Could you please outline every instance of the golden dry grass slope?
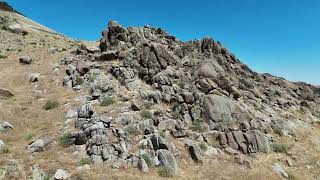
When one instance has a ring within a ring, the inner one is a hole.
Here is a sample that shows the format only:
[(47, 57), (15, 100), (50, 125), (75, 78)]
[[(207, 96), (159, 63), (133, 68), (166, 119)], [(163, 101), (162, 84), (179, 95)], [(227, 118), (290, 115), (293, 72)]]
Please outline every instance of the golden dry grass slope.
[[(113, 169), (107, 165), (91, 165), (91, 170), (78, 171), (77, 167), (81, 165), (77, 147), (73, 146), (65, 148), (59, 144), (59, 138), (67, 131), (72, 131), (73, 123), (66, 124), (65, 114), (69, 109), (77, 107), (79, 94), (62, 86), (65, 67), (59, 62), (80, 43), (58, 34), (51, 30), (20, 15), (7, 12), (0, 12), (0, 16), (6, 16), (17, 20), (30, 33), (25, 36), (14, 34), (4, 30), (0, 30), (0, 53), (4, 56), (0, 60), (0, 88), (8, 89), (15, 94), (14, 98), (0, 98), (0, 122), (6, 121), (13, 125), (14, 129), (4, 132), (0, 132), (0, 138), (8, 147), (9, 151), (5, 153), (0, 153), (0, 179), (31, 179), (35, 177), (32, 167), (37, 167), (50, 175), (54, 174), (57, 169), (64, 169), (71, 174), (71, 179), (162, 179), (155, 167), (150, 173), (145, 174), (136, 169)], [(201, 163), (194, 163), (187, 154), (183, 145), (176, 147), (183, 153), (178, 158), (180, 174), (172, 179), (253, 179), (282, 179), (272, 171), (272, 165), (277, 162), (287, 171), (291, 179), (320, 179), (320, 124), (314, 124), (299, 130), (297, 138), (280, 138), (282, 143), (288, 145), (289, 149), (286, 154), (280, 153), (258, 154), (253, 157), (242, 156), (252, 162), (252, 168), (235, 163), (235, 156), (223, 155), (208, 157)], [(50, 138), (54, 140), (48, 149), (38, 153), (31, 154), (26, 151), (26, 146), (32, 141), (43, 138)], [(58, 101), (60, 106), (54, 109), (47, 111), (42, 108), (48, 100)], [(41, 73), (39, 82), (31, 84), (27, 78), (29, 73)], [(19, 64), (19, 58), (26, 55), (34, 59), (30, 65)], [(290, 166), (285, 163), (288, 159), (294, 163)], [(53, 48), (58, 48), (57, 52), (52, 52)]]

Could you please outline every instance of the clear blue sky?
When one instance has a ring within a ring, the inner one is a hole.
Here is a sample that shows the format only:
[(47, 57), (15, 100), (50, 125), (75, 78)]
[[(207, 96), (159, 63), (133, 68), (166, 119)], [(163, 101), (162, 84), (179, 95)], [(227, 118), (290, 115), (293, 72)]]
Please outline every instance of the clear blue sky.
[(30, 18), (55, 30), (76, 39), (95, 40), (100, 38), (100, 33), (107, 25), (108, 20), (115, 19), (125, 26), (141, 26), (148, 24), (166, 29), (169, 33), (176, 36), (181, 40), (188, 40), (201, 38), (205, 36), (210, 36), (220, 41), (235, 54), (243, 62), (259, 73), (266, 72), (295, 81), (303, 81), (314, 84), (320, 84), (320, 0), (310, 0), (306, 1), (298, 0), (200, 0), (193, 1), (183, 0), (163, 0), (159, 1), (141, 0), (124, 0), (120, 1), (96, 0), (6, 0), (16, 9)]

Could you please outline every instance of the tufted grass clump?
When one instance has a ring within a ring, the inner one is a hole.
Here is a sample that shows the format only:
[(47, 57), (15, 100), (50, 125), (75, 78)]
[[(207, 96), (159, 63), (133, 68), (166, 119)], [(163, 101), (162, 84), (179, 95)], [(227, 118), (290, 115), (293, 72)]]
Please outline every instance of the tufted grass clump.
[(91, 164), (91, 161), (89, 157), (82, 157), (79, 162), (81, 165)]
[(134, 136), (139, 134), (139, 128), (135, 125), (130, 125), (126, 127), (125, 130), (128, 134), (133, 135), (134, 135)]
[(274, 143), (273, 146), (274, 151), (278, 153), (282, 153), (286, 154), (288, 151), (288, 146), (286, 144), (278, 143)]
[(61, 145), (65, 147), (72, 146), (70, 145), (74, 144), (75, 140), (72, 135), (71, 132), (66, 132), (68, 133), (64, 133), (62, 137), (61, 137), (59, 141), (60, 145)]
[(52, 100), (48, 100), (43, 107), (43, 109), (47, 111), (53, 109), (54, 109), (60, 106), (60, 103), (58, 101)]
[(149, 167), (151, 167), (153, 165), (152, 161), (153, 161), (149, 154), (143, 154), (141, 157), (143, 158), (148, 166)]
[(0, 54), (0, 59), (7, 59), (8, 56)]
[(30, 133), (28, 133), (27, 135), (26, 133), (25, 139), (26, 141), (30, 141), (33, 137), (34, 136)]
[(206, 151), (208, 148), (207, 144), (203, 142), (201, 143), (199, 144), (201, 145), (199, 145), (202, 150)]
[(196, 120), (194, 122), (193, 120), (192, 126), (191, 124), (190, 130), (201, 133), (206, 132), (207, 129), (203, 122)]
[(169, 178), (174, 176), (174, 174), (173, 170), (169, 168), (164, 166), (160, 166), (158, 172), (159, 176)]
[(113, 97), (109, 96), (105, 97), (104, 97), (100, 103), (101, 106), (105, 107), (110, 105), (114, 103)]
[(152, 116), (151, 112), (148, 110), (145, 109), (140, 111), (140, 116), (146, 118), (146, 119), (150, 119)]

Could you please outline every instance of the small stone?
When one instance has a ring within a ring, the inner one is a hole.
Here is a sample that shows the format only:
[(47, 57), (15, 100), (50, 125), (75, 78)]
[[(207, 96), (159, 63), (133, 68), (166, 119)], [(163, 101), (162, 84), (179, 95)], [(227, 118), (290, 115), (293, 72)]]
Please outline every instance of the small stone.
[(5, 143), (1, 140), (0, 141), (0, 153), (4, 151), (6, 148), (6, 147)]
[(291, 159), (286, 159), (286, 162), (289, 167), (292, 167), (293, 165), (293, 163)]
[(10, 129), (11, 129), (15, 128), (9, 123), (5, 121), (5, 122), (0, 123), (0, 131), (6, 131)]
[(54, 177), (56, 180), (63, 180), (68, 179), (70, 175), (64, 170), (60, 169), (58, 169), (55, 174)]
[(10, 98), (10, 97), (14, 96), (14, 93), (7, 89), (3, 88), (0, 87), (0, 97)]
[(24, 56), (20, 58), (19, 57), (19, 62), (23, 64), (29, 64), (33, 61), (32, 60), (29, 56)]
[(276, 163), (272, 166), (272, 170), (281, 177), (281, 176), (287, 178), (288, 178), (288, 175), (284, 169), (277, 163)]
[(146, 161), (142, 158), (140, 158), (138, 164), (138, 166), (141, 171), (141, 172), (148, 173), (149, 171), (148, 165), (147, 165)]
[(77, 168), (77, 172), (78, 171), (90, 170), (91, 169), (90, 165), (86, 164), (82, 166), (78, 166)]
[(66, 116), (64, 117), (69, 118), (76, 118), (78, 116), (78, 112), (75, 110), (69, 110), (66, 114)]
[(225, 148), (226, 153), (227, 153), (231, 155), (238, 155), (239, 153), (239, 152), (231, 148), (232, 147), (229, 147)]

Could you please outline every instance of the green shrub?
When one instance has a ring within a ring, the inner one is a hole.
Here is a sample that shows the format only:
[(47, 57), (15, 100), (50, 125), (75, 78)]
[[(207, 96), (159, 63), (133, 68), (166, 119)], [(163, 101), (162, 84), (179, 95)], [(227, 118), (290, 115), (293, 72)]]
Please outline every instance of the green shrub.
[(112, 97), (108, 96), (106, 97), (104, 97), (101, 102), (100, 105), (104, 107), (108, 106), (114, 103), (114, 101)]
[(50, 176), (49, 175), (45, 175), (42, 179), (43, 180), (50, 180)]
[(133, 135), (134, 135), (134, 136), (139, 134), (139, 128), (135, 125), (130, 125), (126, 127), (125, 130), (128, 134)]
[(0, 59), (7, 59), (7, 56), (5, 55), (0, 54)]
[(207, 143), (201, 142), (203, 143), (199, 143), (201, 144), (199, 145), (202, 150), (206, 151), (208, 147), (206, 144)]
[(152, 116), (151, 112), (148, 110), (145, 109), (140, 111), (140, 116), (146, 118), (146, 119), (150, 119)]
[(29, 133), (25, 136), (25, 140), (28, 141), (32, 139), (33, 137), (34, 136), (30, 133)]
[(160, 166), (158, 172), (159, 176), (164, 177), (173, 177), (174, 175), (174, 174), (173, 170), (164, 166)]
[(64, 146), (65, 147), (72, 146), (70, 145), (74, 144), (75, 140), (72, 136), (73, 135), (69, 132), (65, 133), (64, 133), (62, 137), (60, 139), (60, 145)]
[(50, 110), (56, 108), (60, 106), (59, 102), (52, 100), (48, 100), (44, 106), (43, 107), (44, 110)]
[(273, 146), (274, 151), (278, 153), (287, 153), (288, 151), (288, 146), (284, 144), (280, 143), (274, 143)]
[(141, 157), (144, 159), (149, 168), (154, 164), (152, 163), (153, 161), (149, 154), (143, 154)]
[(206, 131), (207, 129), (203, 122), (201, 122), (197, 120), (193, 121), (193, 122), (190, 128), (193, 132), (194, 131), (201, 133)]
[(81, 77), (77, 77), (75, 81), (75, 85), (80, 85), (84, 83), (84, 81)]
[(91, 164), (91, 162), (90, 158), (86, 157), (84, 157), (80, 159), (80, 164), (82, 165)]

